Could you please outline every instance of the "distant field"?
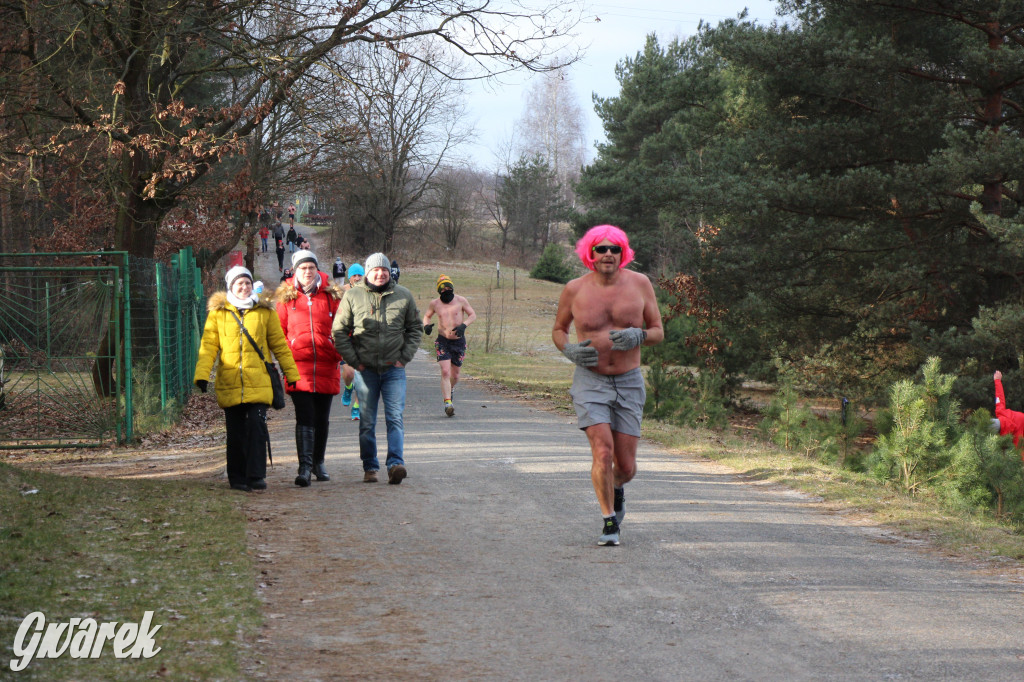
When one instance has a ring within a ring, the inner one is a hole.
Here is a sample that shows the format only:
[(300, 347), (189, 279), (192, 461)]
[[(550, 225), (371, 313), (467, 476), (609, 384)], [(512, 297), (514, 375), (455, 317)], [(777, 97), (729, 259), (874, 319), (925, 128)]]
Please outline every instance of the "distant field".
[[(479, 317), (467, 330), (469, 349), (464, 366), (465, 373), (476, 378), (501, 382), (528, 392), (555, 398), (566, 397), (570, 385), (573, 366), (561, 356), (551, 341), (551, 331), (562, 285), (529, 278), (527, 272), (502, 269), (501, 288), (497, 287), (495, 266), (460, 262), (443, 264), (433, 267), (412, 266), (402, 269), (400, 283), (412, 291), (422, 314), (436, 294), (435, 281), (442, 272), (452, 278), (457, 293), (467, 297)], [(424, 338), (422, 346), (432, 350), (434, 336)]]

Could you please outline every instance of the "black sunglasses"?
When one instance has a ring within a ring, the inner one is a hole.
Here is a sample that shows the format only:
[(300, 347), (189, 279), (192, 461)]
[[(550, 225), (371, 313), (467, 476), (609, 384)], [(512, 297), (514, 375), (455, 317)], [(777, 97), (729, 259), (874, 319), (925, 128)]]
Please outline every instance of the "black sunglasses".
[(598, 245), (593, 247), (593, 251), (599, 254), (604, 254), (610, 252), (613, 254), (620, 254), (622, 250), (622, 247), (617, 245)]

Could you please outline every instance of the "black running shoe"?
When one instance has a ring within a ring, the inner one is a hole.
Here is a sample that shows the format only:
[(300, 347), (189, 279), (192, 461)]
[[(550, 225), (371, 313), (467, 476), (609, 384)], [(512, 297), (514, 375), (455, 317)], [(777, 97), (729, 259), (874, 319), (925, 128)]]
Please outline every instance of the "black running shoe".
[(619, 527), (616, 521), (612, 518), (604, 519), (603, 526), (603, 531), (597, 543), (600, 546), (619, 546)]
[(614, 503), (613, 507), (617, 524), (621, 524), (623, 520), (625, 512), (624, 509), (624, 487), (618, 487), (614, 489)]

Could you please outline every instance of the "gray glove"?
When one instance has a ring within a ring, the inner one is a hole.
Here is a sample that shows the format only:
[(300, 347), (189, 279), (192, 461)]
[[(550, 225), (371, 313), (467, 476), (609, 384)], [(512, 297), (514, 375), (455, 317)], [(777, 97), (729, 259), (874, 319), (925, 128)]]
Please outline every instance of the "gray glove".
[(630, 327), (622, 330), (611, 330), (608, 335), (612, 341), (612, 350), (624, 351), (629, 350), (641, 345), (647, 337), (645, 331), (639, 328)]
[(572, 343), (566, 344), (562, 351), (563, 355), (580, 367), (592, 367), (598, 365), (598, 354), (597, 349), (590, 347), (591, 341), (589, 339), (581, 343)]

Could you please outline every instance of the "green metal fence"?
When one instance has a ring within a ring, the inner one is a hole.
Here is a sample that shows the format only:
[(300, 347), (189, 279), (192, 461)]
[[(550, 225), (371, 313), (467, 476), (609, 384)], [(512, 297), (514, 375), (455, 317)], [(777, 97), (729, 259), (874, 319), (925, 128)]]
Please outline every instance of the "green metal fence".
[[(133, 374), (136, 391), (133, 406), (137, 430), (144, 432), (163, 429), (173, 424), (192, 389), (192, 376), (196, 364), (205, 310), (200, 273), (190, 248), (176, 253), (167, 264), (133, 260), (132, 274), (133, 290), (134, 348), (148, 350), (143, 358), (135, 357)], [(154, 303), (152, 325), (140, 325), (140, 308), (149, 309), (148, 305), (139, 305), (140, 301)]]
[(189, 393), (203, 319), (201, 278), (190, 250), (181, 250), (168, 263), (132, 258), (123, 252), (0, 254), (0, 449), (87, 446), (131, 440), (136, 434), (165, 428), (174, 422)]

